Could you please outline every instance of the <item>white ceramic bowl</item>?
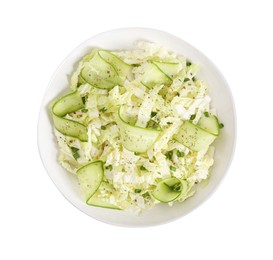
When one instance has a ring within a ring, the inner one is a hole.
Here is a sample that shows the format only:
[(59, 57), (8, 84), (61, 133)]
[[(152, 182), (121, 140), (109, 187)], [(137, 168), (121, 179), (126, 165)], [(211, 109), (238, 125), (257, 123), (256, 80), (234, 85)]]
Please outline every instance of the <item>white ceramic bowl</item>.
[[(215, 190), (225, 175), (231, 162), (235, 146), (236, 128), (236, 123), (235, 110), (232, 95), (227, 83), (221, 73), (210, 60), (199, 51), (184, 41), (168, 33), (152, 29), (140, 28), (126, 28), (105, 32), (89, 39), (73, 50), (56, 71), (51, 80), (44, 97), (41, 107), (38, 125), (38, 143), (41, 159), (48, 174), (57, 187), (67, 200), (83, 212), (96, 219), (107, 223), (122, 226), (128, 226), (132, 227), (157, 225), (171, 221), (181, 217), (190, 212), (206, 200)], [(126, 212), (100, 208), (86, 205), (81, 196), (77, 182), (76, 177), (68, 173), (58, 164), (57, 160), (58, 148), (53, 133), (52, 120), (50, 113), (49, 103), (62, 93), (68, 91), (68, 83), (69, 77), (80, 59), (84, 55), (94, 46), (111, 50), (133, 48), (133, 42), (142, 39), (158, 43), (177, 53), (185, 56), (194, 62), (200, 65), (201, 71), (197, 77), (205, 80), (209, 87), (209, 93), (212, 98), (212, 104), (217, 110), (219, 117), (225, 126), (221, 134), (214, 144), (216, 148), (215, 159), (215, 163), (211, 171), (211, 177), (207, 186), (203, 187), (199, 187), (196, 194), (182, 203), (175, 203), (173, 207), (164, 204), (158, 205), (152, 209), (138, 216)]]

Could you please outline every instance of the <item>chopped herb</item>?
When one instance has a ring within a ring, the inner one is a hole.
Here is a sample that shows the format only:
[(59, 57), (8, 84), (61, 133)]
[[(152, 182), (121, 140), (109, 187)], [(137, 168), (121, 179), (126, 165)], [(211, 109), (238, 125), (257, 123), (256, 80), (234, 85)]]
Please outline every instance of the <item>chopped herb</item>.
[(186, 61), (186, 66), (191, 66), (193, 64), (189, 61)]
[(178, 96), (179, 98), (180, 94), (179, 91), (178, 93), (177, 91), (176, 96)]
[(172, 171), (176, 171), (176, 168), (172, 166), (170, 166), (170, 170)]
[(181, 187), (182, 189), (181, 184), (182, 183), (178, 183), (174, 185), (173, 184), (172, 189), (175, 191), (181, 191)]
[(190, 79), (189, 78), (185, 78), (184, 81), (185, 82), (189, 81)]
[(101, 112), (105, 112), (107, 109), (104, 107), (99, 110)]
[(172, 122), (167, 122), (168, 125), (172, 124)]
[(194, 115), (191, 115), (190, 120), (194, 120), (196, 116), (196, 114), (192, 114)]
[(70, 147), (72, 152), (72, 154), (75, 160), (76, 160), (80, 157), (79, 152), (78, 154), (79, 149), (75, 147)]
[(177, 157), (184, 157), (185, 155), (185, 153), (178, 150), (177, 153)]
[(109, 165), (105, 167), (106, 169), (111, 171), (113, 168), (113, 166), (111, 165)]
[(151, 117), (153, 117), (157, 115), (157, 112), (153, 112), (155, 111), (151, 112)]
[(140, 170), (146, 171), (147, 170), (142, 164), (140, 167)]
[(106, 126), (101, 126), (101, 129), (104, 130), (106, 129)]
[(88, 109), (85, 109), (85, 108), (80, 111), (84, 113), (88, 112)]
[(165, 154), (168, 159), (171, 160), (173, 155), (173, 151), (169, 151)]
[(204, 116), (206, 117), (209, 117), (209, 112), (205, 111), (207, 112), (204, 112)]
[(224, 124), (223, 123), (219, 123), (219, 127), (220, 129), (224, 127)]
[(75, 147), (70, 147), (73, 154), (74, 153), (75, 153), (79, 151), (79, 149)]
[(134, 152), (135, 155), (140, 155), (140, 153), (138, 152)]
[(142, 195), (144, 199), (145, 198), (149, 198), (150, 196), (149, 192), (147, 192)]
[(75, 160), (77, 160), (80, 156), (78, 152), (72, 154)]
[(156, 129), (158, 130), (160, 127), (158, 123), (152, 120), (149, 120), (147, 126), (147, 128), (151, 128)]
[(135, 193), (140, 193), (141, 191), (141, 189), (135, 189)]
[(87, 100), (87, 96), (83, 96), (82, 99), (83, 104), (85, 104)]
[(196, 79), (194, 76), (192, 79), (195, 83)]

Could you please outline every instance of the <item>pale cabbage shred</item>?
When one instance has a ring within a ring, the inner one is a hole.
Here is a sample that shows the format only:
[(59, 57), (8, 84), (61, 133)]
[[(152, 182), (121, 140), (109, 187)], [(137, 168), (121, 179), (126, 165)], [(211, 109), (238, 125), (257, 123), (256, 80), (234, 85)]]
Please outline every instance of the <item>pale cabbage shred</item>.
[[(78, 111), (65, 116), (88, 125), (88, 142), (82, 142), (75, 138), (65, 136), (55, 130), (56, 135), (60, 149), (59, 162), (69, 172), (75, 173), (77, 168), (94, 160), (100, 159), (105, 162), (105, 173), (104, 179), (115, 187), (109, 192), (105, 190), (101, 191), (101, 198), (125, 210), (132, 211), (137, 213), (152, 206), (159, 202), (147, 193), (155, 187), (158, 179), (173, 176), (187, 180), (189, 187), (188, 192), (179, 200), (182, 201), (195, 193), (193, 185), (209, 177), (209, 169), (213, 164), (213, 157), (214, 149), (211, 145), (208, 149), (198, 152), (194, 152), (172, 139), (181, 124), (181, 120), (188, 120), (194, 113), (196, 116), (192, 123), (197, 123), (204, 111), (210, 111), (210, 98), (207, 94), (207, 86), (200, 80), (192, 80), (198, 71), (197, 65), (186, 66), (186, 58), (169, 52), (163, 47), (153, 43), (142, 41), (137, 41), (135, 49), (131, 50), (112, 52), (129, 64), (142, 64), (132, 69), (133, 76), (131, 80), (126, 80), (123, 87), (117, 85), (109, 91), (95, 88), (87, 84), (81, 85), (79, 90), (81, 95), (88, 97), (85, 106), (88, 112)], [(158, 112), (152, 119), (159, 124), (163, 130), (159, 138), (147, 153), (147, 157), (141, 156), (127, 150), (120, 143), (119, 131), (115, 121), (114, 113), (120, 105), (128, 105), (129, 116), (136, 119), (136, 125), (144, 127), (151, 118), (151, 111)], [(180, 62), (181, 69), (170, 87), (164, 89), (163, 85), (148, 89), (140, 83), (141, 78), (147, 65), (147, 61), (156, 57), (171, 62)], [(77, 86), (79, 73), (82, 66), (82, 61), (71, 79), (71, 87), (74, 91)], [(70, 147), (78, 148), (79, 158), (74, 160)], [(165, 154), (169, 151), (174, 151), (171, 159)], [(177, 157), (177, 151), (185, 153), (184, 157)], [(166, 91), (165, 99), (157, 92)], [(176, 167), (176, 171), (171, 171), (170, 166)], [(139, 168), (145, 166), (145, 170)], [(186, 78), (190, 80), (184, 82)]]

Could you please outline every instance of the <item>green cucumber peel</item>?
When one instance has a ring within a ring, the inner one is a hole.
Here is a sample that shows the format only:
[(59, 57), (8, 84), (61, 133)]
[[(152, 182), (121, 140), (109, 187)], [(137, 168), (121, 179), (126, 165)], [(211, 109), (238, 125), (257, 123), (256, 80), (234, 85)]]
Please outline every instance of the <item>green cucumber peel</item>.
[(85, 107), (82, 99), (80, 95), (79, 94), (78, 90), (77, 90), (64, 96), (59, 99), (53, 104), (52, 108), (53, 120), (55, 128), (61, 133), (67, 136), (73, 137), (79, 139), (79, 140), (84, 142), (88, 141), (87, 128), (86, 126), (78, 122), (69, 119), (63, 118), (66, 114), (74, 112)]
[(208, 147), (216, 138), (216, 136), (210, 133), (209, 133), (198, 126), (189, 121), (184, 121), (178, 132), (174, 135), (174, 139), (185, 146), (192, 150), (197, 152), (202, 150)]
[(95, 161), (83, 166), (77, 170), (77, 174), (80, 186), (84, 194), (86, 199), (87, 204), (91, 197), (95, 194), (99, 187), (103, 179), (104, 174), (103, 163), (102, 161)]
[(130, 151), (140, 153), (144, 153), (148, 151), (152, 146), (154, 144), (158, 137), (161, 132), (161, 130), (157, 130), (150, 128), (142, 128), (138, 126), (133, 126), (127, 123), (123, 118), (122, 113), (123, 115), (122, 107), (120, 107), (118, 112), (117, 121), (122, 139), (122, 143), (125, 148)]
[(165, 179), (164, 179), (158, 183), (156, 189), (152, 192), (152, 196), (156, 199), (161, 202), (165, 202), (165, 203), (173, 201), (177, 199), (181, 194), (184, 190), (184, 183), (180, 182), (182, 181), (174, 177), (170, 177)]

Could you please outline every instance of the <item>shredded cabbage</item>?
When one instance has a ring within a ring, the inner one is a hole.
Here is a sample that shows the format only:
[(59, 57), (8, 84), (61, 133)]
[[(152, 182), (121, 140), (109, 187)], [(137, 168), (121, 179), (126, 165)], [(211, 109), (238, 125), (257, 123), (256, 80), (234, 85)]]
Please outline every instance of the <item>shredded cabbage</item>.
[[(59, 145), (59, 163), (68, 171), (75, 174), (79, 167), (95, 160), (102, 160), (104, 164), (104, 181), (110, 184), (111, 190), (101, 190), (101, 195), (103, 199), (122, 209), (138, 213), (160, 203), (151, 194), (159, 181), (170, 176), (188, 181), (188, 189), (178, 200), (183, 201), (194, 194), (196, 184), (208, 178), (210, 168), (213, 164), (213, 156), (214, 150), (212, 146), (198, 152), (193, 151), (176, 141), (173, 137), (185, 120), (189, 120), (194, 116), (192, 122), (196, 125), (205, 111), (213, 113), (210, 107), (210, 98), (207, 93), (208, 88), (204, 82), (196, 78), (199, 69), (196, 64), (187, 65), (187, 59), (169, 51), (165, 48), (157, 44), (144, 41), (137, 41), (133, 50), (116, 51), (112, 53), (128, 64), (132, 64), (131, 74), (127, 78), (122, 85), (117, 85), (109, 90), (96, 88), (84, 81), (81, 77), (81, 70), (92, 55), (86, 56), (80, 63), (71, 78), (70, 86), (72, 90), (79, 89), (80, 96), (85, 100), (84, 108), (75, 112), (67, 114), (65, 118), (79, 122), (87, 126), (88, 142), (82, 142), (76, 138), (67, 136), (55, 130), (55, 134)], [(161, 132), (158, 138), (151, 148), (144, 154), (133, 153), (123, 147), (119, 131), (119, 127), (116, 122), (117, 112), (120, 106), (126, 106), (126, 121), (139, 127), (157, 127)], [(171, 63), (179, 63), (179, 72), (174, 76), (170, 85), (161, 84), (149, 89), (142, 84), (141, 80), (149, 62), (153, 60)]]

